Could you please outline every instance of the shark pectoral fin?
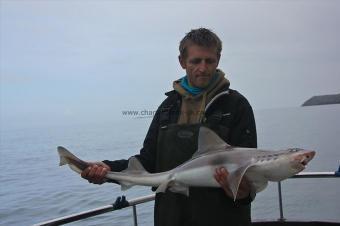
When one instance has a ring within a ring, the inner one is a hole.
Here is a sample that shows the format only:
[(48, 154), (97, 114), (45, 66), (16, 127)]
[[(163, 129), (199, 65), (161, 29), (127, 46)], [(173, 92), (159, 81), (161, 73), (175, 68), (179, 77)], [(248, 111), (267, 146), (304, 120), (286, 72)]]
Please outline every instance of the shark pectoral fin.
[(230, 188), (233, 194), (234, 202), (236, 199), (237, 195), (239, 186), (244, 175), (247, 169), (253, 165), (248, 164), (233, 171), (229, 172), (229, 174), (228, 179)]
[(128, 168), (120, 172), (124, 173), (141, 174), (148, 173), (143, 166), (139, 160), (135, 157), (130, 157), (129, 160), (128, 164)]
[(268, 181), (264, 180), (257, 180), (259, 181), (254, 181), (252, 184), (253, 187), (256, 192), (257, 193), (263, 190), (267, 187), (268, 183)]
[(159, 185), (156, 191), (156, 193), (163, 192), (163, 193), (166, 192), (167, 188), (170, 186), (173, 180), (171, 179), (168, 180)]
[(189, 187), (182, 184), (176, 183), (172, 185), (171, 186), (169, 185), (170, 186), (169, 189), (172, 192), (182, 194), (188, 196), (189, 196)]

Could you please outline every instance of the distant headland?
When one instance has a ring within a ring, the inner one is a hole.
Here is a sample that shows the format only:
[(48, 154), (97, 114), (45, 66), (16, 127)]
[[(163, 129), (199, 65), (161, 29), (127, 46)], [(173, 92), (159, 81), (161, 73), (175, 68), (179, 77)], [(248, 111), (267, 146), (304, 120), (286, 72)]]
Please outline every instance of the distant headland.
[(334, 94), (332, 95), (326, 95), (314, 96), (309, 99), (302, 104), (302, 106), (306, 106), (323, 105), (336, 104), (340, 104), (340, 94)]

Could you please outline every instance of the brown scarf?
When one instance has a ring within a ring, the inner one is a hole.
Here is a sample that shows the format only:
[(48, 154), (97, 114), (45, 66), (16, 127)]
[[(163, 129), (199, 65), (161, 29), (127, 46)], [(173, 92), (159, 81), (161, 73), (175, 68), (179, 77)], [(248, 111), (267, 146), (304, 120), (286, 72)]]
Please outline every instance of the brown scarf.
[(179, 117), (178, 124), (192, 124), (201, 122), (205, 113), (205, 109), (206, 105), (216, 94), (223, 86), (231, 84), (224, 76), (226, 75), (220, 70), (218, 68), (216, 72), (217, 74), (217, 79), (208, 86), (203, 92), (199, 94), (194, 96), (186, 91), (180, 84), (180, 80), (176, 80), (173, 84), (173, 88), (182, 96), (182, 102), (180, 115)]

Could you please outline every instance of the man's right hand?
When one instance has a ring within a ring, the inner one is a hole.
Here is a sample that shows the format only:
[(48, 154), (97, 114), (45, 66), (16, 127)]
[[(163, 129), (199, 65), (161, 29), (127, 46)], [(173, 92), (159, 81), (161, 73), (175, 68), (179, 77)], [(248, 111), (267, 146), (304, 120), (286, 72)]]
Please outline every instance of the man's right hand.
[(88, 163), (91, 165), (85, 169), (81, 174), (81, 177), (89, 181), (89, 183), (100, 184), (102, 184), (107, 181), (106, 180), (105, 175), (106, 177), (107, 172), (111, 170), (109, 166), (106, 164), (102, 162), (97, 162), (93, 163)]

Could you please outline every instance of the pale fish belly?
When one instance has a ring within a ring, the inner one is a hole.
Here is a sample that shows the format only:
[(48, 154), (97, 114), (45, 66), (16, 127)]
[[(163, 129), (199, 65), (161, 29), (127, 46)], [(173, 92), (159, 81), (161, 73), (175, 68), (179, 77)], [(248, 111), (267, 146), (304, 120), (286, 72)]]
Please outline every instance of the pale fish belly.
[(288, 163), (284, 161), (269, 161), (261, 164), (257, 164), (249, 168), (247, 172), (246, 171), (246, 175), (256, 181), (261, 180), (276, 181), (280, 181), (289, 177), (293, 176), (295, 173), (290, 168)]
[(184, 184), (188, 186), (207, 187), (218, 187), (220, 186), (217, 182), (214, 177), (216, 167), (210, 166), (203, 166), (205, 167), (201, 167), (190, 169), (175, 173), (174, 177), (177, 182)]

